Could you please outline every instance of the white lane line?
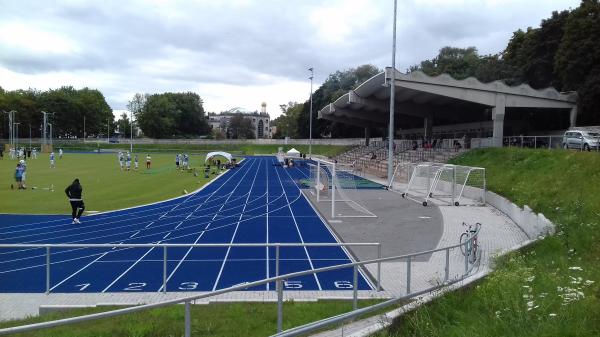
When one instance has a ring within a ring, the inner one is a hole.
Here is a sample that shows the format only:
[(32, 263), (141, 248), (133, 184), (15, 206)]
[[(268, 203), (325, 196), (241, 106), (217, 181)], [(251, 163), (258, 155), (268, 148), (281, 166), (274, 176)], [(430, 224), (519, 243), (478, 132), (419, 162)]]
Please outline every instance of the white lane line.
[[(239, 216), (239, 218), (233, 234), (230, 241), (230, 245), (234, 242), (241, 220), (247, 205), (248, 200), (255, 185), (256, 178), (260, 169), (260, 164), (257, 169), (250, 188), (250, 192), (248, 193), (248, 197)], [(212, 292), (216, 290), (219, 282), (222, 275), (223, 270), (226, 263), (231, 250), (231, 246), (227, 247), (227, 251), (216, 279), (213, 288)], [(261, 161), (258, 158), (257, 161)]]
[[(269, 244), (269, 192), (269, 176), (268, 165), (269, 161), (265, 159), (266, 177), (266, 243)], [(266, 278), (270, 278), (270, 265), (269, 250), (269, 246), (265, 247), (266, 251)], [(270, 289), (270, 285), (268, 282), (266, 285), (266, 290), (269, 291)]]
[[(126, 270), (109, 284), (109, 285), (102, 290), (102, 293), (106, 292), (107, 290), (119, 280), (135, 266), (146, 256), (153, 250), (154, 250), (155, 247), (152, 247), (134, 263)], [(158, 241), (157, 244), (159, 244), (163, 241)]]
[(153, 223), (154, 225), (154, 221), (151, 222), (147, 225), (143, 228), (147, 228), (150, 227)]
[(163, 239), (166, 239), (168, 237), (170, 237), (168, 236), (172, 233), (170, 232), (168, 233), (164, 236), (163, 235)]
[[(140, 262), (142, 261), (144, 257), (148, 255), (155, 247), (152, 247), (142, 256), (134, 263), (124, 272), (119, 276), (108, 286), (102, 291), (103, 293), (108, 289), (115, 283), (120, 279), (135, 266)], [(190, 218), (193, 213), (194, 212), (190, 212), (187, 216), (179, 225), (185, 221)], [(172, 232), (168, 232), (163, 239), (167, 237)], [(205, 201), (200, 204), (200, 205), (196, 207), (198, 208), (203, 204), (204, 204), (207, 199)], [(161, 243), (163, 241), (162, 240), (157, 242), (157, 243)], [(213, 194), (218, 190), (218, 189), (213, 192)]]
[(139, 230), (137, 231), (130, 236), (129, 238), (133, 238), (134, 237), (141, 232)]
[[(85, 266), (81, 268), (74, 273), (69, 276), (49, 289), (49, 291), (51, 291), (63, 284), (63, 283), (67, 281), (78, 274), (78, 273), (82, 271), (90, 265), (96, 262), (102, 258), (107, 254), (110, 252), (108, 251), (99, 256), (99, 257), (89, 263)], [(111, 248), (114, 250), (116, 247)]]
[[(217, 216), (220, 211), (224, 208), (227, 203), (229, 199), (228, 197), (221, 206), (221, 207), (213, 216), (212, 220), (206, 226), (199, 235), (194, 242), (194, 244), (198, 243), (212, 223)], [(183, 257), (179, 260), (177, 264), (168, 276), (167, 279), (167, 284), (173, 276), (186, 259), (193, 249), (191, 246), (186, 252)], [(237, 183), (229, 194), (230, 198), (234, 193), (233, 192), (238, 188), (245, 177), (250, 170), (249, 167), (245, 172), (241, 179)], [(163, 284), (157, 291), (159, 292), (163, 290)], [(249, 165), (251, 164), (246, 164)]]
[[(118, 277), (108, 286), (101, 292), (107, 292), (105, 291), (109, 288), (128, 272), (130, 270), (154, 249), (154, 247), (152, 247), (140, 258), (137, 261)], [(94, 262), (98, 261), (96, 260), (80, 269), (75, 273), (79, 273), (79, 272), (93, 264), (93, 262)], [(184, 202), (192, 198), (195, 194), (192, 194), (186, 198)], [(230, 180), (236, 174), (233, 174), (230, 178), (223, 183), (224, 184)], [(180, 202), (179, 204), (175, 206), (177, 206), (181, 204)], [(214, 191), (216, 192), (218, 189)], [(211, 195), (215, 193), (213, 191), (213, 193)], [(169, 210), (167, 213), (170, 212)], [(160, 243), (161, 241), (157, 242)], [(221, 187), (223, 186), (222, 184)], [(69, 278), (71, 277), (70, 275)]]
[[(293, 221), (296, 227), (297, 232), (301, 241), (301, 243), (305, 243), (301, 233), (299, 229), (299, 227), (287, 195), (287, 192), (285, 191), (285, 187), (283, 183), (279, 174), (279, 170), (275, 169), (276, 172), (280, 183), (284, 192), (284, 194), (288, 203), (287, 205), (292, 216)], [(311, 258), (306, 246), (303, 246), (304, 250), (308, 260), (311, 270), (315, 269)], [(322, 290), (322, 288), (317, 275), (313, 274), (319, 290)], [(299, 190), (298, 188), (298, 192), (301, 194)]]

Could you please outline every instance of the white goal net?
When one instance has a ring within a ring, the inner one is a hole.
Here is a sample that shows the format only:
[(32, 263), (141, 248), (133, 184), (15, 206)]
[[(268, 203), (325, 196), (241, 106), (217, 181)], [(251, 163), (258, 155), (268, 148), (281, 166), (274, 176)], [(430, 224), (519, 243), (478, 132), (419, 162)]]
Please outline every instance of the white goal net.
[(464, 205), (481, 205), (485, 204), (486, 179), (484, 168), (448, 164), (432, 163), (424, 163), (416, 166), (413, 170), (407, 185), (402, 196), (422, 203), (425, 207), (432, 199), (455, 206)]
[(340, 164), (319, 159), (313, 159), (314, 163), (309, 163), (310, 173), (310, 180), (309, 185), (316, 195), (317, 202), (323, 202), (330, 203), (331, 207), (331, 217), (377, 217), (367, 207), (362, 195), (360, 183), (365, 179), (356, 175), (352, 166)]

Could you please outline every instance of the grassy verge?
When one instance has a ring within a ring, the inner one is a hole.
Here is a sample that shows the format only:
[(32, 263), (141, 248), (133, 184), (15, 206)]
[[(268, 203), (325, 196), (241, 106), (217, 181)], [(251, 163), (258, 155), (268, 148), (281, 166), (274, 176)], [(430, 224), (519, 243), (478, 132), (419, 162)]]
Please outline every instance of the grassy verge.
[[(39, 337), (60, 336), (66, 337), (107, 336), (127, 336), (146, 337), (183, 336), (184, 309), (182, 305), (169, 307), (93, 321), (14, 335), (15, 336), (35, 336)], [(192, 336), (268, 336), (276, 333), (277, 315), (277, 307), (275, 303), (230, 303), (226, 304), (193, 305), (191, 314), (192, 320)], [(283, 329), (287, 329), (328, 317), (350, 311), (352, 307), (351, 301), (332, 301), (302, 302), (286, 301), (284, 305)], [(59, 312), (37, 317), (14, 321), (0, 322), (0, 328), (53, 320), (115, 309), (110, 307), (82, 309), (65, 312)], [(377, 303), (376, 299), (359, 301), (359, 307), (363, 307)]]
[(521, 206), (527, 204), (537, 212), (541, 212), (557, 225), (557, 234), (546, 238), (528, 248), (498, 259), (496, 271), (476, 286), (449, 294), (397, 320), (390, 329), (376, 336), (599, 336), (600, 330), (600, 154), (586, 153), (557, 150), (487, 149), (469, 152), (456, 159), (454, 163), (486, 167), (489, 189), (501, 194)]

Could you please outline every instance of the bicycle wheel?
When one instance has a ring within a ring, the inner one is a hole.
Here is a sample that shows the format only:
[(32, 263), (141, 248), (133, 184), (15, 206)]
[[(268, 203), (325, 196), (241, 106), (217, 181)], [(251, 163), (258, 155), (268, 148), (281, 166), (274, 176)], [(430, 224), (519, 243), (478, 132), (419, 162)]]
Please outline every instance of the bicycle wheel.
[(477, 260), (479, 256), (478, 255), (478, 244), (476, 238), (471, 245), (472, 245), (472, 251), (470, 255), (470, 257), (471, 263), (475, 263)]
[(463, 256), (467, 255), (470, 249), (469, 248), (471, 247), (466, 247), (469, 245), (465, 242), (467, 242), (469, 238), (467, 233), (462, 233), (460, 236), (459, 243), (460, 241), (460, 249)]

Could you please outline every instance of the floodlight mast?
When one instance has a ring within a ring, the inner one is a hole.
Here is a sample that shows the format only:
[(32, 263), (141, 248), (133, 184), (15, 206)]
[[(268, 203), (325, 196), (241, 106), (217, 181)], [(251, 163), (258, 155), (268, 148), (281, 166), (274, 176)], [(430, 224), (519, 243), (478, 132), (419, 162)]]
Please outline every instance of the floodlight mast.
[(16, 128), (16, 132), (15, 133), (16, 137), (14, 138), (15, 140), (15, 152), (18, 147), (18, 139), (19, 135), (18, 134), (18, 130), (20, 123), (13, 123)]
[(311, 75), (309, 78), (311, 82), (310, 89), (310, 104), (309, 123), (309, 158), (312, 157), (312, 120), (313, 104), (312, 100), (313, 92), (313, 88), (314, 68), (312, 67), (308, 69), (311, 73)]
[(394, 130), (395, 132), (394, 124), (395, 102), (395, 77), (396, 67), (395, 69), (396, 61), (396, 27), (397, 5), (397, 0), (394, 0), (393, 28), (393, 39), (392, 58), (392, 62), (390, 90), (390, 104), (389, 121), (388, 144), (388, 167), (387, 171), (388, 181), (388, 186), (392, 187), (393, 173), (393, 167), (394, 145)]
[(8, 120), (9, 132), (9, 143), (12, 148), (16, 149), (14, 142), (15, 141), (14, 126), (13, 124), (15, 119), (15, 115), (16, 111), (15, 110), (11, 110), (9, 111), (4, 111), (8, 116), (9, 122)]

